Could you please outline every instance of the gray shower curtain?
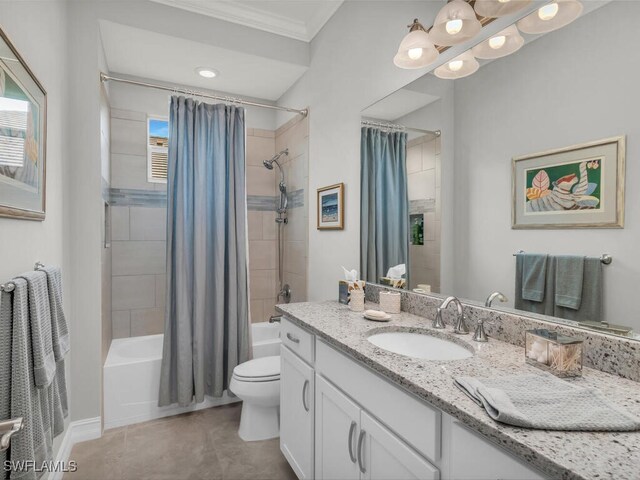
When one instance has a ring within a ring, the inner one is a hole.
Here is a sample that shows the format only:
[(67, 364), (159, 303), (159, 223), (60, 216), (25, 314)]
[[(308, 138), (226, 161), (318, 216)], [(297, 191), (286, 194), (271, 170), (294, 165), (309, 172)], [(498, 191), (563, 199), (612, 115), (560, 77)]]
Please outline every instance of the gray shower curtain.
[(249, 359), (251, 354), (248, 307), (247, 247), (245, 172), (245, 130), (244, 109), (223, 104), (211, 105), (189, 98), (172, 96), (170, 106), (167, 199), (167, 253), (166, 318), (159, 398), (160, 407), (178, 402), (181, 406), (204, 401), (205, 394), (218, 397), (227, 389), (235, 366)]
[(407, 133), (403, 132), (389, 132), (364, 126), (361, 131), (361, 253), (361, 278), (369, 282), (379, 283), (379, 278), (386, 275), (388, 269), (393, 266), (404, 263), (407, 269), (406, 278), (409, 279), (409, 213), (407, 183), (406, 156)]

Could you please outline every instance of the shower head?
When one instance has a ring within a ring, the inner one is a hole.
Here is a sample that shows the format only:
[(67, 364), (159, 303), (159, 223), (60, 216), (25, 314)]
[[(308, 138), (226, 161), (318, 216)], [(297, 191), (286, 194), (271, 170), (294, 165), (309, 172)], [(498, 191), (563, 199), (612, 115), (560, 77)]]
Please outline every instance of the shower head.
[(263, 161), (263, 164), (267, 169), (272, 170), (273, 168), (273, 163), (276, 163), (280, 169), (280, 164), (276, 161), (283, 155), (288, 156), (289, 150), (288, 152), (288, 147), (287, 149), (283, 150), (272, 157), (271, 159)]

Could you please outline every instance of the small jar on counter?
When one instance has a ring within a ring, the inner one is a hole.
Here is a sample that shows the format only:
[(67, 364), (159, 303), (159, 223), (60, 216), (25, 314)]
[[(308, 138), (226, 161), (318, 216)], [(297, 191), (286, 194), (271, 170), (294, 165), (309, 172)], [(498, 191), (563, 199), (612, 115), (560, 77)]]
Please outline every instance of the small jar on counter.
[(526, 362), (560, 377), (573, 377), (582, 375), (583, 353), (583, 340), (578, 338), (561, 335), (556, 332), (545, 329), (534, 329), (525, 332), (525, 350)]

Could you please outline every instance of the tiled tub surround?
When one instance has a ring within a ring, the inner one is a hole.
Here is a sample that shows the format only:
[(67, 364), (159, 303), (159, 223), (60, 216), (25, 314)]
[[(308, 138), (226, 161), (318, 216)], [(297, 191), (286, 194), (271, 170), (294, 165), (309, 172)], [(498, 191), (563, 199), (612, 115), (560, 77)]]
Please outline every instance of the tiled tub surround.
[[(288, 222), (284, 229), (284, 282), (291, 286), (292, 294), (291, 302), (299, 302), (307, 300), (308, 244), (308, 228), (309, 224), (308, 215), (308, 186), (309, 182), (308, 155), (309, 148), (308, 117), (296, 116), (278, 128), (275, 133), (275, 141), (276, 152), (289, 148), (289, 155), (281, 158), (288, 190)], [(276, 184), (280, 181), (276, 174)]]
[[(552, 478), (573, 479), (605, 478), (616, 479), (628, 479), (637, 478), (640, 461), (640, 432), (626, 433), (554, 432), (510, 427), (493, 421), (484, 410), (453, 385), (453, 378), (460, 375), (485, 377), (524, 373), (540, 373), (537, 368), (525, 364), (523, 348), (492, 338), (486, 345), (473, 342), (470, 335), (454, 336), (449, 325), (445, 332), (432, 329), (430, 319), (403, 312), (385, 324), (365, 320), (360, 313), (349, 311), (349, 307), (333, 302), (280, 305), (276, 307), (293, 322), (309, 330), (323, 340), (394, 383), (459, 420), (515, 454)], [(368, 336), (379, 331), (392, 330), (412, 331), (416, 329), (425, 330), (437, 336), (444, 336), (473, 350), (476, 354), (472, 358), (458, 361), (438, 362), (415, 359), (391, 353), (376, 347), (367, 340)], [(586, 368), (582, 377), (570, 381), (586, 387), (595, 387), (615, 403), (640, 417), (640, 387), (638, 383), (595, 370)], [(375, 288), (371, 288), (368, 296), (374, 296)], [(378, 306), (370, 304), (369, 308)]]
[(146, 113), (111, 108), (111, 182), (109, 196), (111, 206), (112, 274), (112, 325), (113, 339), (162, 333), (164, 328), (164, 313), (166, 229), (166, 184), (147, 182), (147, 117)]
[[(108, 190), (111, 208), (112, 304), (111, 318), (113, 339), (162, 333), (164, 329), (165, 286), (166, 276), (166, 184), (147, 182), (146, 113), (111, 108), (111, 184)], [(265, 169), (262, 162), (274, 155), (276, 149), (290, 148), (290, 156), (283, 162), (289, 194), (289, 222), (285, 229), (285, 280), (293, 285), (294, 300), (299, 301), (306, 299), (307, 229), (306, 195), (308, 180), (308, 122), (295, 119), (281, 126), (277, 131), (247, 128), (247, 198), (249, 238), (250, 297), (252, 322), (266, 321), (275, 311), (278, 278), (275, 212), (279, 173)]]
[[(547, 328), (569, 336), (577, 336), (584, 339), (584, 362), (585, 366), (635, 381), (640, 383), (640, 341), (602, 334), (598, 332), (572, 327), (572, 321), (550, 322), (543, 316), (534, 314), (522, 315), (516, 313), (485, 308), (476, 304), (471, 304), (463, 301), (467, 325), (472, 333), (479, 318), (485, 319), (485, 331), (490, 338), (524, 347), (525, 330), (537, 328)], [(431, 318), (435, 317), (435, 309), (441, 304), (444, 297), (417, 294), (401, 290), (394, 290), (402, 293), (401, 306), (402, 311)], [(390, 289), (374, 284), (366, 284), (366, 301), (377, 303), (379, 291)], [(455, 309), (451, 307), (442, 313), (446, 325), (451, 325), (455, 317)]]
[(279, 199), (280, 172), (277, 167), (270, 171), (264, 167), (263, 161), (270, 158), (276, 153), (288, 148), (290, 154), (278, 160), (284, 170), (288, 196), (288, 223), (283, 227), (284, 241), (284, 281), (292, 286), (293, 302), (306, 300), (307, 243), (307, 213), (305, 208), (308, 179), (308, 120), (296, 117), (291, 121), (286, 123), (275, 131), (252, 129), (247, 129), (247, 174), (250, 287), (251, 315), (253, 323), (265, 321), (275, 313), (276, 296), (279, 289), (278, 278), (278, 254), (276, 210)]

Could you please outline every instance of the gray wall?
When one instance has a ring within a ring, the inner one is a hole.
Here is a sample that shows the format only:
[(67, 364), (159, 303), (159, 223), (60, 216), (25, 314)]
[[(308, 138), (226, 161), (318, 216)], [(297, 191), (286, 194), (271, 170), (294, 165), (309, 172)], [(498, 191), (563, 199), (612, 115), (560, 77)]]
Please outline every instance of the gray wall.
[[(511, 254), (517, 250), (588, 255), (613, 254), (614, 264), (605, 267), (605, 309), (608, 320), (640, 327), (640, 307), (628, 300), (636, 296), (640, 269), (638, 242), (640, 235), (640, 190), (635, 186), (640, 174), (640, 123), (637, 118), (640, 108), (637, 81), (640, 71), (640, 56), (633, 50), (637, 44), (637, 20), (640, 16), (640, 2), (613, 2), (566, 27), (536, 40), (517, 53), (484, 66), (473, 76), (455, 82), (456, 174), (456, 237), (459, 241), (455, 294), (478, 300), (497, 288), (513, 299), (515, 263)], [(598, 229), (576, 230), (511, 230), (511, 157), (627, 134), (626, 201), (625, 229), (620, 230)]]

